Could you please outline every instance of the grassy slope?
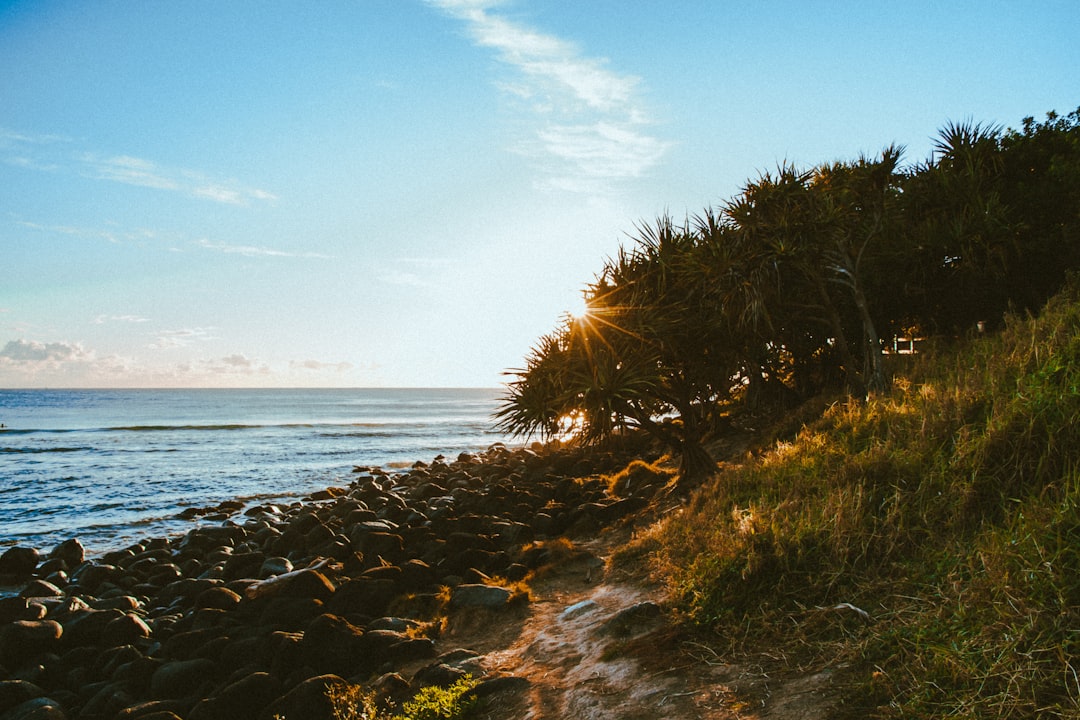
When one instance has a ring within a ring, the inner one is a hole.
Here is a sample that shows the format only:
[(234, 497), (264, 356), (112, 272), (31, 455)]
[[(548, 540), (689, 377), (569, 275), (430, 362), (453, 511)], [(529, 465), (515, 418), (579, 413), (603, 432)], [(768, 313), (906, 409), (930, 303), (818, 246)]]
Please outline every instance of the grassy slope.
[(657, 564), (689, 621), (713, 633), (715, 645), (733, 654), (766, 652), (785, 667), (834, 667), (844, 687), (842, 712), (851, 717), (1080, 717), (1080, 284), (1073, 284), (1036, 319), (1013, 318), (1000, 335), (976, 338), (958, 348), (929, 353), (896, 377), (891, 395), (863, 404), (836, 404), (796, 436), (722, 474), (652, 538)]

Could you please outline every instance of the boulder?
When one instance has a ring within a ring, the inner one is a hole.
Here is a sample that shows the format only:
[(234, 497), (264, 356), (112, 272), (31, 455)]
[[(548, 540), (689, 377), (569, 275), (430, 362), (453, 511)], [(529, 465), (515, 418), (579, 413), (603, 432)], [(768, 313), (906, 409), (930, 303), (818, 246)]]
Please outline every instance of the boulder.
[(281, 683), (267, 672), (254, 672), (228, 685), (195, 705), (188, 715), (186, 720), (255, 720), (262, 709), (277, 699), (281, 691)]
[(497, 586), (482, 584), (465, 584), (456, 586), (452, 593), (450, 603), (451, 607), (474, 607), (495, 609), (505, 606), (511, 598), (511, 593), (508, 589)]
[(85, 558), (85, 548), (77, 538), (73, 538), (62, 542), (55, 547), (49, 554), (49, 558), (62, 560), (66, 564), (68, 568), (74, 568), (84, 562)]
[(2, 716), (3, 720), (66, 720), (67, 716), (57, 701), (47, 697), (38, 697), (26, 701), (10, 709)]
[(101, 644), (107, 647), (114, 647), (132, 644), (140, 640), (150, 637), (151, 630), (144, 620), (132, 613), (127, 613), (107, 623), (101, 634)]
[(204, 658), (193, 658), (195, 659), (167, 662), (156, 670), (151, 679), (151, 694), (158, 699), (176, 699), (184, 697), (197, 697), (220, 675), (216, 663)]
[(12, 622), (0, 628), (0, 665), (13, 669), (22, 664), (26, 663), (43, 654), (59, 650), (63, 627), (54, 620), (21, 620)]
[(43, 598), (60, 597), (64, 594), (61, 589), (52, 583), (41, 579), (35, 579), (30, 582), (20, 591), (19, 596), (26, 598)]
[(324, 614), (314, 619), (305, 631), (300, 645), (304, 663), (319, 673), (332, 673), (344, 676), (349, 676), (374, 667), (371, 656), (367, 651), (369, 646), (364, 640), (364, 631), (341, 617), (330, 614)]
[(287, 719), (320, 720), (335, 720), (336, 716), (327, 694), (328, 689), (344, 690), (348, 688), (348, 684), (342, 677), (332, 674), (326, 674), (307, 679), (297, 685), (285, 695), (279, 698), (261, 711), (257, 716), (258, 720), (273, 720), (279, 716)]
[(14, 546), (5, 551), (0, 557), (0, 575), (9, 575), (17, 577), (25, 577), (31, 575), (37, 566), (40, 558), (38, 551), (33, 548)]

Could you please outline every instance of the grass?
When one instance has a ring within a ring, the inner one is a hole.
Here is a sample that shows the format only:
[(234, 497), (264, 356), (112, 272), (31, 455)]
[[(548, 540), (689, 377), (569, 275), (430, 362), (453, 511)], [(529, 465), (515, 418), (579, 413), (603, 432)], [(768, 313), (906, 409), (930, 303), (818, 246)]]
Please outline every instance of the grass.
[(895, 378), (891, 394), (862, 403), (835, 403), (790, 441), (775, 444), (701, 488), (686, 508), (647, 537), (657, 573), (667, 582), (686, 621), (712, 635), (711, 645), (727, 656), (767, 652), (789, 670), (834, 667), (845, 685), (838, 714), (854, 717), (1080, 717), (1080, 291), (1075, 283), (1035, 318), (1010, 318), (1000, 335), (978, 337), (927, 353)]

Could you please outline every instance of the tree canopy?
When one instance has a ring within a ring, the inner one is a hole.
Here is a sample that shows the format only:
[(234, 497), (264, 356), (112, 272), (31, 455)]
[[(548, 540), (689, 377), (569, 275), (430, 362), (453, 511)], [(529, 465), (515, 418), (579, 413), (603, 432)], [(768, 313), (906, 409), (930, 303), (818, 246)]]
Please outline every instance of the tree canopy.
[(1050, 112), (1043, 123), (1027, 117), (1019, 131), (971, 122), (947, 124), (940, 132), (931, 158), (904, 168), (900, 147), (888, 146), (878, 155), (801, 169), (785, 164), (748, 182), (737, 196), (680, 223), (668, 216), (643, 224), (584, 290), (588, 312), (578, 317), (565, 316), (554, 331), (542, 337), (510, 379), (496, 419), (502, 430), (519, 436), (566, 437), (582, 443), (603, 444), (630, 428), (644, 431), (681, 456), (682, 477), (700, 477), (715, 468), (704, 441), (734, 410), (774, 410), (827, 390), (843, 390), (855, 397), (887, 392), (886, 341), (901, 333), (955, 335), (979, 323), (994, 326), (1008, 309), (1036, 311), (1080, 264), (1080, 109), (1062, 117)]

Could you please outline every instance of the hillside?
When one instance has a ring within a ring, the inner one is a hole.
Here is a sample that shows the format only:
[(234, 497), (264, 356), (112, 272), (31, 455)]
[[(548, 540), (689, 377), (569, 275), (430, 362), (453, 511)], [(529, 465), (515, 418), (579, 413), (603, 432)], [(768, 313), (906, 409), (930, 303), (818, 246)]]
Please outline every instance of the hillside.
[(1009, 316), (1001, 333), (977, 335), (929, 350), (894, 367), (891, 392), (866, 402), (838, 401), (794, 436), (746, 456), (699, 489), (683, 512), (655, 528), (638, 548), (651, 552), (656, 572), (669, 587), (674, 606), (720, 659), (755, 660), (777, 672), (829, 670), (837, 697), (836, 717), (1080, 717), (1080, 682), (1077, 671), (1080, 637), (1080, 291), (1074, 281), (1037, 318)]

